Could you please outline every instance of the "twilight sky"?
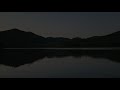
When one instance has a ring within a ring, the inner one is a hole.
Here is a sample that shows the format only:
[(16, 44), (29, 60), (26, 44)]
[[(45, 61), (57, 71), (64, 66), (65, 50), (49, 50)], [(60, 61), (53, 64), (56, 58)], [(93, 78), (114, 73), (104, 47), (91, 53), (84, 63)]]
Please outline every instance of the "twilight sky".
[(17, 28), (26, 31), (30, 31), (36, 34), (41, 35), (47, 37), (51, 36), (54, 37), (66, 37), (71, 38), (76, 37), (80, 37), (84, 38), (93, 36), (104, 35), (109, 34), (113, 32), (120, 31), (120, 12), (0, 12), (0, 31), (6, 30), (8, 29)]

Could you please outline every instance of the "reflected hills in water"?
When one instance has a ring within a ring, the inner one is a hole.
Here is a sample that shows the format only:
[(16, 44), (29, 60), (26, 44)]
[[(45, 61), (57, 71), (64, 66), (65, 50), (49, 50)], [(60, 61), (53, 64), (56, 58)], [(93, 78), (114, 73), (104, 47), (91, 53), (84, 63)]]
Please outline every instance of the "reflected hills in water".
[(59, 50), (61, 49), (57, 50), (53, 50), (41, 49), (36, 50), (38, 49), (33, 50), (35, 49), (30, 49), (24, 50), (26, 49), (22, 50), (24, 49), (17, 49), (5, 50), (6, 49), (0, 51), (0, 64), (1, 64), (14, 67), (18, 67), (25, 64), (31, 64), (36, 61), (39, 60), (44, 60), (45, 57), (50, 58), (55, 58), (53, 57), (62, 58), (66, 57), (71, 56), (75, 58), (81, 58), (83, 56), (88, 56), (94, 58), (102, 58), (111, 60), (111, 61), (120, 63), (120, 50)]
[(45, 37), (37, 35), (31, 32), (29, 32), (23, 31), (15, 28), (13, 29), (2, 31), (0, 31), (0, 64), (9, 65), (7, 66), (17, 67), (25, 64), (29, 64), (34, 62), (38, 60), (42, 60), (46, 57), (48, 58), (52, 58), (56, 57), (59, 58), (63, 58), (68, 56), (72, 56), (75, 58), (80, 58), (83, 56), (87, 56), (95, 58), (103, 58), (108, 59), (115, 62), (120, 62), (120, 50), (76, 50), (60, 50), (37, 49), (39, 50), (35, 49), (11, 49), (9, 50), (4, 48), (82, 48), (86, 47), (91, 48), (99, 47), (100, 48), (117, 47), (117, 48), (120, 47), (120, 31), (107, 35), (103, 36), (95, 36), (88, 38), (83, 39), (79, 37), (71, 38), (73, 39), (61, 37)]

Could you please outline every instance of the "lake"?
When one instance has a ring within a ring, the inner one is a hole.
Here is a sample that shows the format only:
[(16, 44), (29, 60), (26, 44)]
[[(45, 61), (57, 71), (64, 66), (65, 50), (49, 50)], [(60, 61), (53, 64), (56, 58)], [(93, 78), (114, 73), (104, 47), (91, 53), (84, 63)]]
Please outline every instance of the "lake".
[(14, 49), (5, 49), (0, 51), (0, 78), (120, 78), (120, 50), (118, 49), (84, 49), (86, 50), (78, 49), (47, 49), (21, 49), (18, 48)]

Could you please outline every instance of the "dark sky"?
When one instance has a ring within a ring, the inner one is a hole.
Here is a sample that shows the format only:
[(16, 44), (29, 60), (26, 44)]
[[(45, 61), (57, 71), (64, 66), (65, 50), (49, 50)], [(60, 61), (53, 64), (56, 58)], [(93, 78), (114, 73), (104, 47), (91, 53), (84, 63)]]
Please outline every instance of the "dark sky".
[(0, 31), (9, 29), (16, 28), (21, 29), (25, 31), (30, 31), (36, 34), (41, 35), (47, 37), (51, 36), (54, 37), (66, 37), (71, 38), (76, 37), (80, 37), (84, 38), (92, 36), (104, 35), (109, 34), (113, 32), (120, 31), (120, 12), (0, 12)]

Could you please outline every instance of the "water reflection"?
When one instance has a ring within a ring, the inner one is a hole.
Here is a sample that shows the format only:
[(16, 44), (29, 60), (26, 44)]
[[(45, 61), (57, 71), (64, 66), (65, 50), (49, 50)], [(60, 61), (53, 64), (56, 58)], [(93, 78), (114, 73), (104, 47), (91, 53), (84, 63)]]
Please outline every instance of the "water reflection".
[(119, 63), (120, 61), (120, 50), (57, 50), (37, 49), (39, 50), (35, 49), (26, 49), (28, 50), (22, 49), (23, 50), (17, 49), (11, 49), (9, 50), (1, 50), (0, 53), (0, 64), (14, 67), (18, 67), (25, 64), (30, 64), (37, 61), (38, 60), (44, 60), (44, 58), (53, 58), (57, 57), (58, 58), (62, 58), (71, 56), (75, 58), (80, 58), (84, 56), (86, 56), (94, 58), (101, 58), (111, 60), (111, 61)]

